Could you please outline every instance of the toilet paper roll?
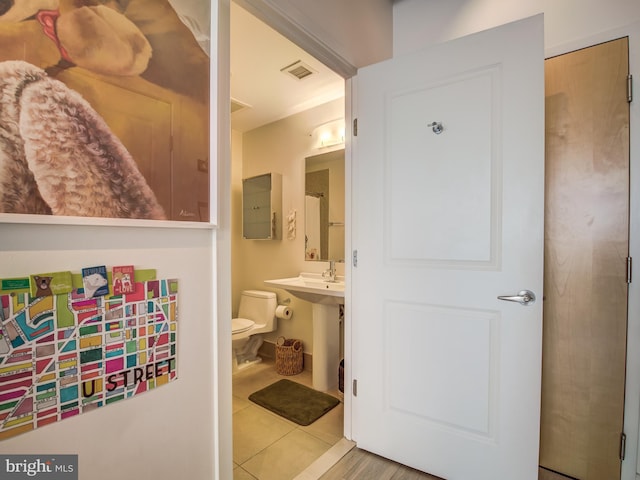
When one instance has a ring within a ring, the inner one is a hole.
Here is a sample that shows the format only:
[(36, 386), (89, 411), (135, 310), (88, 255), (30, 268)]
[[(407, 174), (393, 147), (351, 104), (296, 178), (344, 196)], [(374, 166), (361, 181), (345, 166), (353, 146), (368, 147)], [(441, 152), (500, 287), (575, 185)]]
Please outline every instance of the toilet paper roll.
[(275, 316), (280, 319), (290, 319), (292, 316), (292, 309), (289, 307), (285, 305), (278, 305), (276, 308)]

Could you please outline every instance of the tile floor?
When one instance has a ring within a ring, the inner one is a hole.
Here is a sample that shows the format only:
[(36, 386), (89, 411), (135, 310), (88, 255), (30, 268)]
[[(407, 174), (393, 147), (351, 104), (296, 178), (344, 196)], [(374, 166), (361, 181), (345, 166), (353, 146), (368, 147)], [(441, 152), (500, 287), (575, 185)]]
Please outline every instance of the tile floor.
[[(385, 472), (394, 471), (393, 478), (404, 479), (435, 478), (376, 456), (377, 463), (369, 459), (375, 455), (355, 449), (338, 461), (352, 446), (336, 445), (341, 441), (348, 444), (343, 438), (343, 425), (344, 407), (343, 402), (309, 426), (303, 427), (272, 413), (248, 400), (250, 394), (282, 378), (287, 378), (311, 387), (311, 373), (307, 371), (295, 376), (281, 376), (276, 373), (273, 360), (266, 360), (233, 376), (233, 440), (234, 480), (292, 480), (334, 446), (338, 447), (335, 459), (321, 460), (320, 470), (326, 472), (321, 478), (329, 480), (336, 478), (360, 478), (364, 468), (383, 468)], [(558, 480), (567, 478), (541, 468), (539, 472), (539, 480)], [(320, 478), (310, 468), (300, 478)], [(342, 399), (338, 390), (328, 393)], [(409, 473), (395, 472), (405, 468)], [(330, 466), (324, 465), (329, 460)]]
[[(250, 394), (282, 378), (287, 378), (311, 387), (311, 372), (305, 371), (298, 375), (284, 377), (276, 373), (273, 360), (266, 359), (261, 363), (233, 375), (233, 446), (234, 480), (288, 480), (294, 478), (343, 438), (343, 423), (344, 407), (343, 402), (309, 426), (303, 427), (272, 413), (248, 400)], [(337, 390), (329, 393), (341, 399)]]

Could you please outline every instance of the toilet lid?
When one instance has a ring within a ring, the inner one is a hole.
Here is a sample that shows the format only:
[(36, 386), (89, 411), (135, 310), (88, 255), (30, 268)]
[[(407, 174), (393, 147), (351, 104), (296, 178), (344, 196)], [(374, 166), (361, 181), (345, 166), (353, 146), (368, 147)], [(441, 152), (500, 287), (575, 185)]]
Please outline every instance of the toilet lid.
[(251, 320), (243, 318), (233, 318), (232, 321), (232, 334), (241, 333), (246, 331), (252, 328), (255, 322)]

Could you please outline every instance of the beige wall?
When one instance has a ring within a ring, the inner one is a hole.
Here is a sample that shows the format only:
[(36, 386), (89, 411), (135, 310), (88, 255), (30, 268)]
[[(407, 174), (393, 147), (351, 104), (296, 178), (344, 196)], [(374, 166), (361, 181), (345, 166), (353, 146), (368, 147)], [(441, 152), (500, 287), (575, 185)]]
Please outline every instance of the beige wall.
[(402, 0), (393, 4), (393, 55), (397, 56), (433, 44), (449, 40), (543, 12), (545, 17), (545, 48), (549, 49), (629, 24), (640, 19), (640, 3), (634, 0), (612, 0), (605, 2), (598, 0), (520, 0), (516, 2), (501, 0)]
[(243, 244), (248, 241), (242, 239), (242, 186), (243, 170), (242, 166), (243, 152), (243, 133), (232, 130), (231, 143), (231, 243), (231, 264), (232, 268), (231, 275), (231, 309), (234, 316), (237, 314), (240, 291), (246, 288), (243, 287), (244, 282), (243, 277), (245, 258), (243, 254)]
[[(305, 262), (304, 257), (304, 187), (305, 157), (321, 153), (322, 149), (312, 150), (310, 134), (314, 127), (332, 120), (344, 117), (344, 99), (329, 103), (242, 134), (234, 132), (232, 138), (233, 153), (232, 198), (232, 256), (233, 314), (237, 313), (240, 292), (245, 289), (273, 290), (263, 284), (263, 280), (295, 276), (300, 272), (321, 272), (327, 268), (328, 262)], [(241, 179), (273, 171), (282, 175), (282, 210), (285, 217), (294, 209), (297, 213), (297, 234), (295, 240), (288, 240), (285, 231), (281, 240), (242, 240), (241, 221)], [(311, 304), (297, 299), (283, 290), (276, 290), (280, 304), (288, 298), (294, 313), (290, 320), (279, 320), (278, 331), (265, 335), (265, 340), (274, 342), (281, 335), (302, 340), (305, 352), (313, 353), (312, 338)], [(339, 273), (343, 273), (345, 265), (339, 265)]]
[(143, 394), (1, 441), (0, 450), (6, 454), (78, 454), (80, 479), (109, 480), (115, 478), (139, 478), (170, 479), (183, 477), (197, 479), (213, 478), (212, 452), (216, 449), (213, 433), (214, 398), (211, 383), (217, 380), (214, 370), (213, 345), (213, 272), (215, 268), (215, 231), (211, 229), (192, 229), (155, 227), (39, 225), (1, 223), (0, 228), (0, 277), (8, 278), (49, 271), (71, 271), (79, 274), (82, 267), (103, 264), (109, 266), (131, 264), (140, 269), (155, 268), (159, 278), (177, 278), (179, 283), (178, 380)]
[[(294, 42), (303, 42), (311, 54), (320, 60), (332, 62), (338, 56), (352, 67), (361, 67), (390, 58), (392, 54), (393, 20), (393, 2), (389, 0), (248, 0), (233, 0), (238, 4)], [(339, 61), (333, 68), (340, 73), (347, 73), (339, 68), (343, 65)], [(332, 52), (331, 58), (325, 57), (328, 50)], [(293, 21), (297, 26), (290, 25)], [(307, 43), (309, 39), (315, 40)]]

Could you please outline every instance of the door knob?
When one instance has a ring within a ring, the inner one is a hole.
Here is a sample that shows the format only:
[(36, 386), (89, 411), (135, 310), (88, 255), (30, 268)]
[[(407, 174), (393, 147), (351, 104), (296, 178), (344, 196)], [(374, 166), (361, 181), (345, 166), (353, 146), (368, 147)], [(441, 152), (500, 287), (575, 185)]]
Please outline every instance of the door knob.
[(536, 298), (535, 294), (531, 291), (527, 290), (521, 290), (518, 295), (510, 296), (498, 296), (497, 299), (505, 301), (516, 302), (526, 306), (535, 303)]

